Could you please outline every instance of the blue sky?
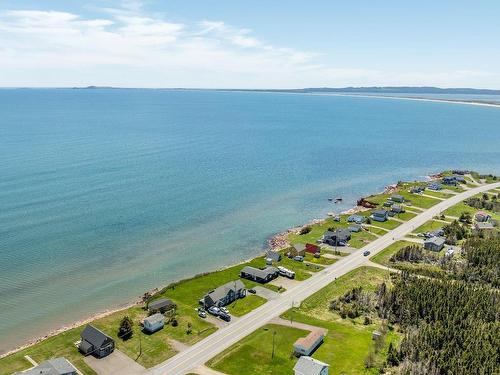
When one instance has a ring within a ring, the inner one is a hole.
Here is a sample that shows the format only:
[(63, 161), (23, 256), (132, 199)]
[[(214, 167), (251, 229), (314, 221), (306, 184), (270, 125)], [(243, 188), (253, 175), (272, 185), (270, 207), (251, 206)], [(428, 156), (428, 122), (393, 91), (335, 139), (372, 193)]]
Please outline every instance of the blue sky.
[(52, 0), (37, 1), (3, 0), (0, 4), (0, 86), (68, 86), (105, 85), (133, 87), (280, 88), (296, 87), (383, 85), (428, 85), (450, 87), (500, 88), (500, 1), (366, 1), (228, 1), (224, 0), (126, 1), (96, 0), (92, 1)]

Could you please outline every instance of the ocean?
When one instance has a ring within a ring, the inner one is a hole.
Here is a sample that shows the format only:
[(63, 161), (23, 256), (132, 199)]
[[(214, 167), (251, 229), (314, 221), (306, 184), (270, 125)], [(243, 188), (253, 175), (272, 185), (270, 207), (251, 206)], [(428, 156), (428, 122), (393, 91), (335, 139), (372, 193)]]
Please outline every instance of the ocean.
[[(0, 353), (45, 333), (105, 309), (123, 305), (156, 286), (253, 257), (263, 251), (268, 236), (334, 211), (350, 208), (360, 196), (380, 191), (388, 184), (405, 179), (421, 179), (429, 173), (451, 168), (471, 169), (500, 175), (500, 108), (444, 103), (358, 97), (276, 93), (122, 89), (1, 89), (0, 94)], [(343, 203), (337, 206), (326, 199), (333, 196), (343, 196)]]

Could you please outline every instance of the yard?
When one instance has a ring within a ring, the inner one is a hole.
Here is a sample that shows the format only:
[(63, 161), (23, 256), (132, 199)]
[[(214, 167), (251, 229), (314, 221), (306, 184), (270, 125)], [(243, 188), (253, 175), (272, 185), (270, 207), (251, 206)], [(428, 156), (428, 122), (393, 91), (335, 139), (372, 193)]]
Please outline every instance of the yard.
[(414, 230), (413, 229), (413, 233), (424, 233), (437, 230), (448, 224), (439, 221), (431, 220), (430, 220)]
[(389, 262), (390, 257), (400, 249), (406, 246), (412, 245), (414, 244), (413, 242), (405, 241), (397, 241), (386, 248), (374, 256), (370, 258), (371, 261), (387, 266), (391, 266), (392, 264), (393, 263)]
[(426, 209), (431, 207), (440, 202), (440, 200), (415, 194), (405, 191), (401, 191), (397, 193), (401, 195), (405, 198), (406, 201), (410, 201), (412, 206), (414, 206)]
[(239, 299), (230, 304), (231, 305), (226, 306), (230, 314), (239, 317), (244, 315), (267, 302), (268, 301), (264, 298), (256, 295), (248, 294), (248, 292), (246, 297), (242, 299)]

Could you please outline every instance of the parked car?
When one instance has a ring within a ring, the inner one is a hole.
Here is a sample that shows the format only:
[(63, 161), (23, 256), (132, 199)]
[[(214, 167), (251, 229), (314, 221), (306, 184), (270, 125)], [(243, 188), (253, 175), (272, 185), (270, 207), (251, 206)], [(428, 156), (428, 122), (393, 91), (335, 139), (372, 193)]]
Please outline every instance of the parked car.
[(229, 322), (231, 320), (231, 316), (228, 314), (224, 313), (220, 313), (219, 316), (221, 319), (227, 322)]
[(198, 311), (198, 316), (202, 318), (206, 318), (207, 316), (206, 312), (204, 310), (200, 309)]
[(248, 289), (248, 292), (252, 294), (256, 294), (256, 290), (252, 288), (253, 289)]
[(297, 255), (298, 256), (294, 256), (293, 259), (293, 260), (301, 262), (303, 262), (304, 258), (305, 257), (301, 256)]
[(218, 316), (219, 316), (221, 312), (219, 308), (215, 306), (212, 306), (208, 308), (208, 312), (213, 315)]
[(363, 255), (366, 256), (370, 255), (370, 251), (367, 250), (363, 252)]
[(314, 256), (314, 258), (320, 258), (320, 253), (315, 253)]
[(220, 309), (223, 313), (228, 314), (229, 314), (229, 312), (227, 308), (223, 307), (220, 308)]

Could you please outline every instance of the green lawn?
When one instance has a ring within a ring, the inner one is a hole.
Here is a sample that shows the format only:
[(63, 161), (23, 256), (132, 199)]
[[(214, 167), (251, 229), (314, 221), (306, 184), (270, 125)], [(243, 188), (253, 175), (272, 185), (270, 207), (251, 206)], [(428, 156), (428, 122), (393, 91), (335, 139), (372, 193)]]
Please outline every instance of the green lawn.
[(233, 315), (239, 317), (244, 315), (267, 302), (268, 301), (264, 298), (256, 295), (248, 294), (245, 298), (236, 300), (231, 305), (226, 306), (232, 316)]
[[(387, 278), (387, 272), (373, 267), (361, 267), (343, 276), (304, 301), (301, 305), (293, 310), (293, 320), (310, 324), (328, 329), (328, 333), (323, 343), (314, 353), (313, 357), (330, 364), (330, 374), (377, 374), (379, 369), (365, 369), (364, 360), (372, 347), (372, 332), (379, 327), (379, 322), (364, 326), (360, 319), (342, 319), (336, 314), (329, 311), (328, 307), (329, 301), (358, 285), (363, 285), (368, 290), (374, 290), (377, 284), (383, 281), (389, 282)], [(291, 355), (294, 341), (298, 338), (305, 336), (308, 332), (295, 328), (269, 324), (260, 328), (208, 362), (208, 366), (230, 375), (235, 374), (291, 374), (297, 359)], [(381, 364), (386, 354), (388, 343), (398, 341), (400, 337), (393, 331), (389, 330), (386, 337), (385, 347), (376, 357), (376, 363)], [(272, 359), (272, 351), (273, 333), (275, 341), (275, 355)], [(289, 320), (291, 312), (289, 311), (282, 316)]]
[(401, 225), (401, 223), (397, 221), (389, 219), (390, 220), (388, 220), (384, 222), (374, 221), (376, 220), (371, 220), (371, 225), (390, 230), (394, 229), (400, 225)]
[(415, 233), (423, 233), (436, 230), (441, 228), (447, 224), (438, 221), (430, 220), (414, 230), (412, 231)]
[(429, 208), (442, 201), (440, 201), (440, 200), (423, 196), (417, 194), (413, 194), (406, 191), (401, 191), (397, 193), (401, 195), (408, 201), (411, 201), (412, 205), (417, 207), (424, 208), (424, 209)]
[[(288, 375), (293, 373), (293, 368), (297, 360), (291, 353), (293, 348), (293, 343), (299, 338), (307, 335), (308, 331), (295, 328), (272, 324), (268, 324), (258, 329), (231, 347), (207, 362), (208, 366), (215, 369), (230, 375), (235, 374), (246, 374), (250, 375), (259, 374), (278, 374)], [(273, 335), (275, 345), (274, 358), (272, 357), (273, 345)]]
[(295, 279), (299, 281), (305, 280), (311, 276), (311, 272), (317, 272), (325, 268), (318, 264), (310, 264), (302, 262), (295, 261), (283, 255), (280, 262), (274, 262), (275, 267), (280, 265), (293, 271), (296, 272)]
[(474, 215), (478, 210), (465, 204), (464, 202), (461, 202), (447, 209), (443, 212), (445, 215), (450, 216), (459, 217), (463, 212), (467, 212), (471, 214), (472, 215)]
[(444, 198), (445, 199), (449, 198), (453, 196), (453, 194), (446, 193), (438, 191), (428, 190), (429, 189), (425, 190), (424, 194), (440, 198)]
[(393, 265), (389, 261), (390, 257), (400, 249), (406, 246), (408, 246), (414, 244), (413, 242), (405, 241), (397, 241), (386, 248), (374, 256), (371, 257), (370, 260), (376, 263), (378, 263), (386, 266), (390, 266)]
[(376, 239), (377, 237), (367, 231), (361, 230), (360, 232), (356, 233), (352, 233), (352, 236), (350, 241), (349, 242), (349, 246), (356, 248), (360, 248), (365, 246), (368, 243)]
[(368, 231), (378, 235), (382, 236), (386, 234), (387, 234), (388, 230), (382, 228), (376, 227), (367, 227), (365, 228), (369, 230)]
[(315, 258), (312, 254), (306, 252), (305, 261), (315, 264), (324, 265), (330, 265), (336, 262), (336, 259), (328, 258), (321, 256), (319, 258)]
[(403, 213), (397, 214), (395, 217), (398, 219), (405, 221), (407, 221), (417, 216), (417, 214), (410, 212), (405, 212)]

